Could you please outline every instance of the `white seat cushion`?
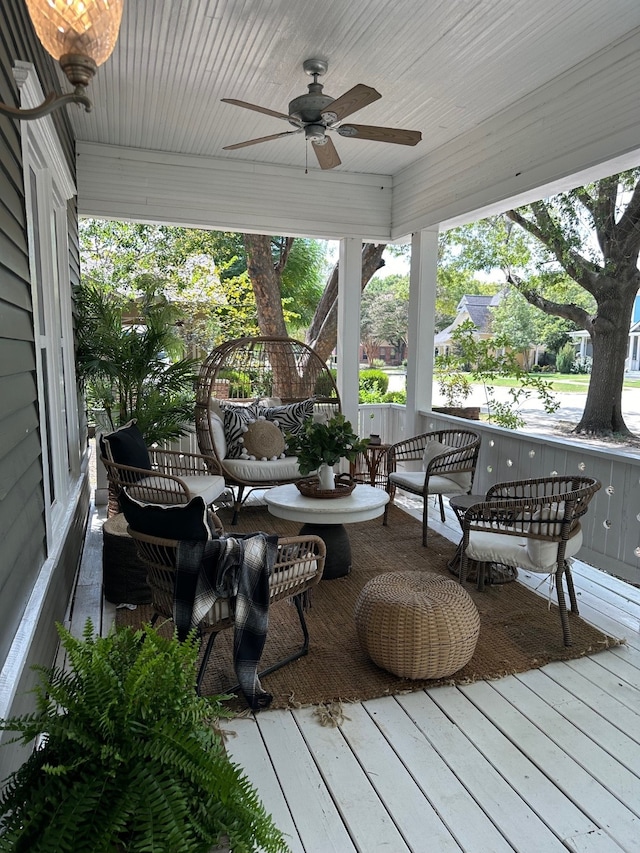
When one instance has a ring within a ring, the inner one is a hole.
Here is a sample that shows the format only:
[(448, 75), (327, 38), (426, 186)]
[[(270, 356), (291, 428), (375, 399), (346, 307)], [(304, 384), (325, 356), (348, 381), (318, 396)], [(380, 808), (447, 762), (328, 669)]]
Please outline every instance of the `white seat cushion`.
[[(471, 531), (466, 552), (468, 558), (483, 562), (495, 562), (536, 572), (549, 572), (555, 569), (559, 543), (537, 540), (491, 532)], [(582, 545), (583, 539), (581, 528), (579, 524), (574, 533), (567, 543), (565, 554), (566, 559), (575, 556)]]
[[(313, 560), (292, 565), (280, 571), (274, 571), (270, 579), (270, 590), (272, 595), (288, 586), (295, 587), (302, 581), (313, 578), (317, 573), (317, 562)], [(229, 599), (223, 598), (218, 598), (212, 607), (203, 618), (203, 624), (210, 626), (227, 619), (231, 616), (231, 609), (229, 605)]]
[[(206, 505), (210, 504), (225, 491), (226, 485), (223, 477), (218, 475), (202, 474), (204, 475), (179, 475), (189, 491), (189, 498), (199, 496), (203, 497)], [(145, 502), (150, 502), (148, 488), (166, 489), (170, 481), (163, 477), (153, 476), (140, 479), (137, 483), (127, 486), (128, 493), (135, 499)], [(160, 504), (175, 504), (175, 496), (172, 500), (167, 494), (166, 498), (161, 492), (153, 502)]]
[[(470, 474), (464, 475), (458, 474), (456, 478), (468, 477), (468, 482), (466, 486), (457, 480), (448, 477), (434, 476), (429, 478), (429, 494), (458, 494), (469, 490), (471, 483)], [(419, 494), (423, 492), (424, 487), (425, 475), (425, 471), (413, 472), (406, 472), (395, 472), (390, 475), (390, 481), (397, 486)]]
[(224, 459), (224, 467), (231, 477), (255, 483), (297, 479), (301, 477), (298, 464), (297, 457), (286, 457), (282, 459), (264, 461), (260, 460)]
[(227, 446), (224, 429), (224, 424), (221, 415), (219, 406), (215, 405), (213, 400), (210, 405), (209, 416), (212, 437), (215, 450), (219, 459), (224, 459), (227, 453)]

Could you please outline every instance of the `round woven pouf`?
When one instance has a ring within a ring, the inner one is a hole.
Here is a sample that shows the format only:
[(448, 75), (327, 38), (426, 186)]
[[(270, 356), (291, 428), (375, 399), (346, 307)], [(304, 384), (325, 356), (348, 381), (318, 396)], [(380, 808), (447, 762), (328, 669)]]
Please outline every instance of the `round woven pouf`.
[(435, 679), (450, 676), (467, 664), (474, 653), (480, 629), (479, 613), (469, 594), (456, 580), (424, 572), (391, 572), (379, 575), (367, 582), (356, 601), (355, 616), (358, 638), (363, 649), (377, 665), (400, 677), (415, 679)]

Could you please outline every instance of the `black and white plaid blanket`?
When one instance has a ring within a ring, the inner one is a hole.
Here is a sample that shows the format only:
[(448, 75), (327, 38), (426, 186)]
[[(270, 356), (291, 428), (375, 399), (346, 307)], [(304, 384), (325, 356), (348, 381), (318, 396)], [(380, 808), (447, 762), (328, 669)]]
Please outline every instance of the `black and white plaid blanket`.
[(204, 541), (181, 540), (178, 544), (174, 601), (174, 621), (179, 639), (184, 640), (191, 629), (197, 627), (219, 597), (227, 599), (234, 615), (234, 666), (240, 687), (250, 706), (254, 710), (268, 706), (273, 696), (262, 689), (257, 672), (258, 665), (264, 646), (268, 625), (269, 593), (269, 579), (276, 559), (278, 538), (261, 532), (246, 536), (226, 537)]

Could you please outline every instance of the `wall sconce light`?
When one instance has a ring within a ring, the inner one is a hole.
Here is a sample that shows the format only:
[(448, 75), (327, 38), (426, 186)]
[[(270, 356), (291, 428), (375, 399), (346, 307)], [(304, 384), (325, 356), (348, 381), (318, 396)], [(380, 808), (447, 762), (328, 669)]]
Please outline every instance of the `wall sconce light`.
[(91, 111), (92, 103), (84, 92), (99, 66), (111, 55), (118, 37), (124, 0), (26, 0), (27, 7), (37, 35), (46, 51), (57, 60), (74, 88), (74, 92), (61, 95), (49, 94), (41, 105), (32, 109), (19, 109), (0, 103), (0, 113), (22, 120), (37, 119), (68, 103), (81, 103), (87, 112)]

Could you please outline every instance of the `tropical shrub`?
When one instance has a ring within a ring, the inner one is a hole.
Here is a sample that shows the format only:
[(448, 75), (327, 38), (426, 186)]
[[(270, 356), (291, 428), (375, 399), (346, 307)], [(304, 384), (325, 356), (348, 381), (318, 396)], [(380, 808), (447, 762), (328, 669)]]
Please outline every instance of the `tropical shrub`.
[(147, 443), (167, 441), (185, 434), (189, 423), (193, 422), (195, 401), (194, 388), (197, 366), (196, 360), (176, 357), (184, 345), (176, 334), (174, 309), (163, 300), (149, 300), (136, 307), (140, 314), (140, 323), (125, 322), (132, 303), (96, 283), (88, 282), (76, 288), (77, 336), (76, 364), (79, 379), (85, 390), (89, 407), (104, 410), (109, 427), (114, 430), (134, 418)]
[(570, 342), (566, 342), (561, 348), (557, 354), (556, 361), (556, 368), (558, 373), (565, 374), (571, 373), (575, 360), (575, 351), (573, 346)]

